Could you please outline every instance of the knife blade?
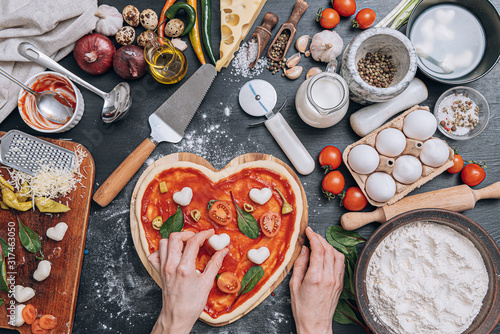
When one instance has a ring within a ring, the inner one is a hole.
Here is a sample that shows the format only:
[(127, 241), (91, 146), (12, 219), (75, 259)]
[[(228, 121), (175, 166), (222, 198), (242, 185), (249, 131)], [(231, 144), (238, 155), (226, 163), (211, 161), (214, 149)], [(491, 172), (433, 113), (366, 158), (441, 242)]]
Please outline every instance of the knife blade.
[(93, 200), (101, 206), (105, 207), (112, 201), (135, 174), (160, 142), (165, 142), (177, 143), (182, 140), (185, 131), (190, 122), (204, 98), (217, 74), (215, 67), (209, 64), (204, 64), (151, 115), (148, 120), (151, 128), (151, 133), (150, 137), (144, 140), (114, 171), (99, 188), (93, 196)]

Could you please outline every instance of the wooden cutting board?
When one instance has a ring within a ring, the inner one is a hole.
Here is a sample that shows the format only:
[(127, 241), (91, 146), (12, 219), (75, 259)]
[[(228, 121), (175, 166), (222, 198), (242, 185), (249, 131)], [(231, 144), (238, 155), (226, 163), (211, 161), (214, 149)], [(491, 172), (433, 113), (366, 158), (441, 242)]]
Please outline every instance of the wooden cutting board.
[(216, 172), (245, 163), (260, 160), (269, 160), (285, 167), (299, 185), (302, 197), (302, 201), (303, 211), (298, 239), (292, 258), (279, 278), (262, 296), (259, 300), (258, 300), (247, 310), (237, 318), (233, 319), (226, 323), (217, 324), (216, 326), (222, 326), (234, 321), (248, 313), (265, 299), (283, 280), (292, 268), (295, 261), (299, 254), (305, 239), (305, 229), (308, 223), (308, 211), (306, 195), (300, 180), (292, 169), (280, 160), (269, 155), (258, 153), (250, 153), (239, 156), (230, 161), (223, 169), (218, 170), (213, 167), (208, 161), (197, 155), (189, 153), (175, 153), (166, 156), (156, 161), (144, 171), (137, 183), (132, 195), (130, 213), (130, 220), (131, 232), (135, 248), (144, 266), (159, 286), (161, 286), (161, 281), (157, 272), (147, 259), (147, 255), (144, 251), (141, 243), (139, 230), (141, 222), (137, 220), (135, 214), (136, 202), (139, 186), (145, 178), (149, 171), (157, 166), (161, 165), (167, 168), (169, 163), (180, 161), (186, 161), (198, 164)]
[[(37, 308), (39, 314), (51, 314), (57, 317), (58, 321), (57, 327), (49, 333), (54, 334), (71, 333), (73, 325), (86, 238), (95, 173), (95, 167), (93, 159), (89, 152), (82, 146), (76, 143), (69, 141), (46, 139), (50, 142), (73, 151), (79, 146), (86, 155), (81, 166), (81, 172), (85, 177), (78, 188), (64, 198), (58, 200), (72, 208), (69, 212), (58, 214), (45, 214), (38, 211), (18, 212), (14, 210), (0, 210), (0, 236), (7, 241), (8, 235), (9, 222), (15, 222), (15, 255), (16, 267), (13, 271), (7, 267), (7, 278), (12, 271), (15, 276), (15, 284), (32, 287), (36, 292), (35, 297), (23, 304), (31, 303)], [(19, 240), (18, 235), (19, 229), (16, 219), (16, 213), (24, 224), (38, 233), (42, 240), (42, 250), (46, 259), (52, 263), (51, 275), (45, 280), (40, 283), (33, 279), (33, 273), (36, 269), (39, 261), (35, 259), (35, 255), (24, 249)], [(18, 328), (8, 325), (7, 308), (10, 301), (6, 292), (0, 290), (0, 298), (5, 299), (5, 303), (0, 309), (0, 328), (16, 329), (23, 334), (31, 334), (31, 326), (26, 324)], [(46, 230), (60, 222), (65, 222), (69, 226), (63, 241), (57, 242), (46, 237)], [(0, 168), (0, 173), (8, 179), (8, 173), (4, 168)], [(0, 137), (6, 133), (0, 132)]]

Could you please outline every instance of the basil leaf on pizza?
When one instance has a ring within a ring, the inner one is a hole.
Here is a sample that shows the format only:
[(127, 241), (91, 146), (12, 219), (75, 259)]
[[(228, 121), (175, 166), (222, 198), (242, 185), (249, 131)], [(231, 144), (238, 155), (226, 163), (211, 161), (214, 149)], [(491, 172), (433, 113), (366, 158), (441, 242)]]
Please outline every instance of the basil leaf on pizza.
[(182, 231), (182, 230), (184, 226), (184, 217), (182, 211), (179, 206), (178, 206), (175, 214), (171, 215), (160, 228), (160, 231), (162, 238), (168, 238), (171, 233), (178, 232)]
[(264, 275), (264, 269), (260, 266), (257, 265), (252, 267), (245, 273), (241, 283), (241, 288), (239, 294), (240, 295), (250, 292), (257, 284), (259, 281)]
[(27, 250), (32, 253), (36, 253), (40, 251), (42, 246), (38, 234), (28, 227), (24, 225), (18, 217), (17, 216), (17, 220), (19, 225), (19, 238), (21, 243), (25, 248)]
[(257, 221), (252, 214), (241, 209), (238, 205), (236, 201), (232, 192), (230, 192), (232, 200), (236, 208), (237, 216), (238, 227), (241, 232), (248, 237), (252, 239), (256, 239), (260, 233), (259, 229), (259, 225)]

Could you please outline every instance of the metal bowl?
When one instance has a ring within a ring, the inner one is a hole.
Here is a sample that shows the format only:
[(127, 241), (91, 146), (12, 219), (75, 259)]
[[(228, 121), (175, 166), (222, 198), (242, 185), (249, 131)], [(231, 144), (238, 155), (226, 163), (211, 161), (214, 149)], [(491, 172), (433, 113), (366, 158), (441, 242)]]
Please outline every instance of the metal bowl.
[(373, 253), (383, 239), (396, 229), (404, 225), (420, 221), (427, 221), (432, 222), (450, 227), (470, 240), (478, 250), (482, 257), (489, 277), (489, 286), (480, 311), (464, 334), (481, 333), (489, 333), (495, 328), (500, 319), (500, 277), (500, 251), (495, 241), (479, 224), (462, 214), (446, 210), (436, 209), (421, 209), (404, 213), (390, 220), (376, 231), (367, 242), (360, 254), (355, 271), (355, 280), (356, 300), (362, 317), (373, 333), (382, 334), (394, 333), (390, 328), (386, 326), (371, 313), (365, 282), (369, 262)]
[(477, 0), (473, 1), (465, 0), (421, 0), (414, 9), (410, 15), (406, 29), (406, 34), (409, 38), (413, 24), (422, 12), (435, 5), (447, 3), (458, 5), (470, 11), (480, 21), (485, 33), (486, 45), (484, 54), (482, 59), (475, 69), (460, 78), (449, 79), (439, 78), (435, 76), (421, 64), (420, 59), (417, 63), (418, 67), (425, 75), (434, 80), (442, 83), (455, 85), (467, 83), (474, 81), (482, 77), (492, 70), (496, 64), (500, 59), (500, 14), (498, 10), (492, 2), (487, 0)]

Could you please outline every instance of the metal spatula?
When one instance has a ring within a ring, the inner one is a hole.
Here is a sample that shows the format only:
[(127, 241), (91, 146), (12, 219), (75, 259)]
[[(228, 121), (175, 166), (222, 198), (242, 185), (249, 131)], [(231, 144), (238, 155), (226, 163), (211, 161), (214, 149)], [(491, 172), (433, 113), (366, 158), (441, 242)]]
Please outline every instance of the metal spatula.
[(34, 176), (38, 170), (44, 165), (48, 165), (56, 168), (72, 170), (75, 159), (75, 153), (69, 150), (17, 130), (11, 130), (0, 138), (0, 162), (4, 165)]

